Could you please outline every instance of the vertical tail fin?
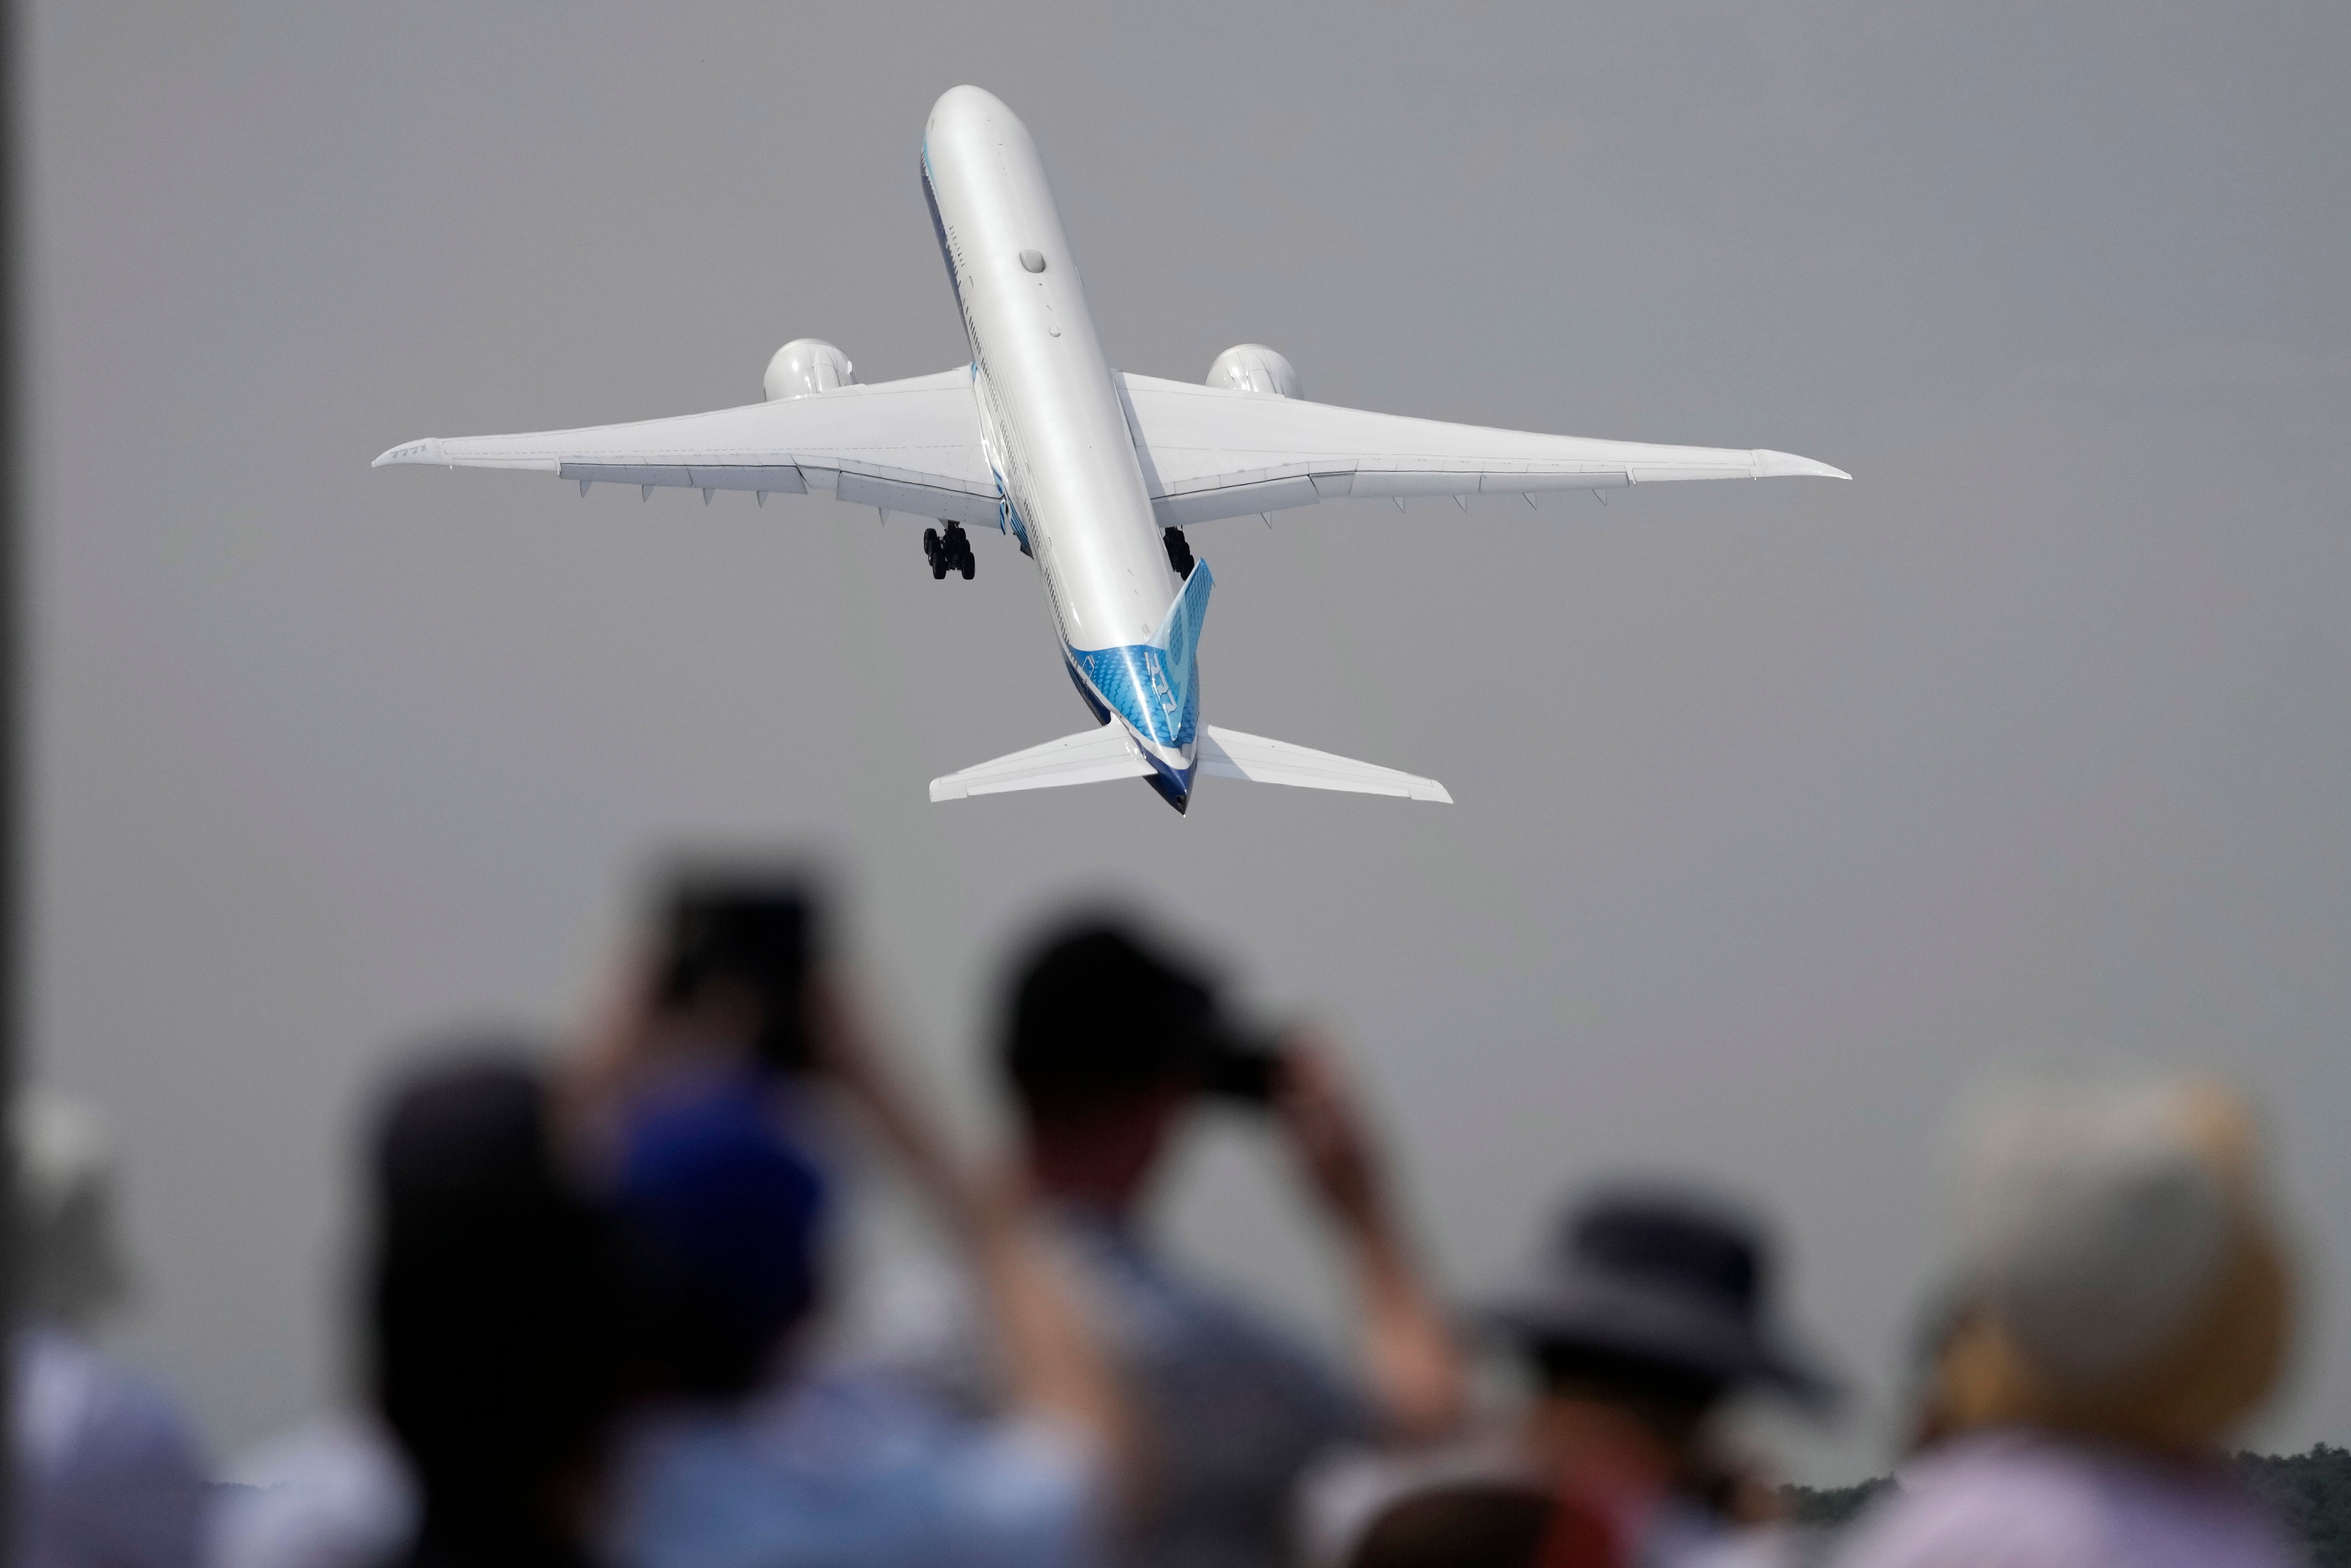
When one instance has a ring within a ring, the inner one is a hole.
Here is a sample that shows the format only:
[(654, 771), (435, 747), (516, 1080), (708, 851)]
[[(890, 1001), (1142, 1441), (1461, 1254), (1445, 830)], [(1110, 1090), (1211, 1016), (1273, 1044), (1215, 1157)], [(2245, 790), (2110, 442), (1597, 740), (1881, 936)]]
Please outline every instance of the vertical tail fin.
[(1174, 710), (1181, 715), (1194, 712), (1197, 645), (1213, 585), (1213, 575), (1205, 561), (1197, 562), (1184, 581), (1150, 644), (1164, 653), (1163, 663), (1172, 691)]

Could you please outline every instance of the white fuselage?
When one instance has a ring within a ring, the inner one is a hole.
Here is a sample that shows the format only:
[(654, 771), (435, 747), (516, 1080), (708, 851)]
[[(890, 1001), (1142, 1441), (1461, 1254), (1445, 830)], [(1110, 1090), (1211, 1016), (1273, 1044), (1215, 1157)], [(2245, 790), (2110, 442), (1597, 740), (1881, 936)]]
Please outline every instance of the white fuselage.
[(1169, 563), (1132, 434), (1035, 145), (1022, 122), (993, 94), (967, 85), (951, 89), (935, 103), (926, 126), (922, 155), (926, 189), (970, 342), (983, 442), (1003, 490), (1010, 527), (1041, 570), (1054, 622), (1073, 676), (1100, 718), (1117, 716), (1156, 766), (1189, 788), (1194, 748), (1189, 737), (1172, 746), (1137, 727), (1110, 690), (1090, 690), (1088, 653), (1142, 647), (1159, 632), (1182, 582)]

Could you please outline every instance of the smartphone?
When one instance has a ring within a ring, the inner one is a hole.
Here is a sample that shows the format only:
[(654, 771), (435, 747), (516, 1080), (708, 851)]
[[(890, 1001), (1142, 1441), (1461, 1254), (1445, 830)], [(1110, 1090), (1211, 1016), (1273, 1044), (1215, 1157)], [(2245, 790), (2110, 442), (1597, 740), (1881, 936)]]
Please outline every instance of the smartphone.
[(724, 988), (749, 998), (758, 1017), (750, 1044), (759, 1065), (782, 1073), (804, 1071), (811, 1062), (804, 988), (820, 955), (816, 900), (806, 877), (747, 867), (691, 868), (673, 875), (664, 904), (658, 999), (664, 1006), (684, 1006)]

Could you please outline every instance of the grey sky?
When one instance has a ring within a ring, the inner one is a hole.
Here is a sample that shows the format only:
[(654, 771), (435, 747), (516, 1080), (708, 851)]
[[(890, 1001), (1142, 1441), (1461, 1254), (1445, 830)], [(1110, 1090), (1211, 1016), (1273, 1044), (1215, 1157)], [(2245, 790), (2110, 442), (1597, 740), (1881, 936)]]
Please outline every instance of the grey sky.
[[(1799, 1312), (1876, 1397), (1845, 1437), (1798, 1458), (1821, 1476), (1872, 1465), (1907, 1322), (1944, 1241), (1930, 1135), (1951, 1096), (1993, 1060), (2096, 1051), (2224, 1065), (2265, 1094), (2318, 1269), (2306, 1376), (2269, 1441), (2351, 1438), (2351, 1156), (2338, 1133), (2351, 1104), (2351, 13), (2328, 5), (1642, 4), (1600, 7), (1142, 8), (37, 5), (32, 37), (38, 352), (38, 1062), (126, 1124), (148, 1301), (127, 1344), (184, 1388), (224, 1451), (311, 1409), (335, 1387), (337, 1218), (355, 1096), (400, 1041), (453, 1019), (564, 1017), (593, 982), (643, 856), (674, 841), (824, 841), (851, 879), (859, 952), (887, 1011), (966, 1114), (984, 1115), (974, 1031), (1015, 924), (1065, 893), (1135, 889), (1242, 965), (1270, 1003), (1317, 1007), (1344, 1029), (1402, 1152), (1416, 1215), (1450, 1288), (1466, 1292), (1516, 1260), (1564, 1185), (1627, 1164), (1713, 1171), (1783, 1218)], [(1355, 503), (1193, 530), (1219, 580), (1202, 677), (1215, 721), (1443, 779), (1452, 810), (1211, 782), (1182, 821), (1137, 784), (930, 807), (929, 777), (1081, 727), (1028, 563), (985, 538), (975, 583), (931, 581), (911, 526), (820, 500), (594, 494), (538, 478), (366, 468), (396, 440), (651, 416), (748, 401), (782, 340), (827, 336), (872, 381), (958, 364), (964, 349), (915, 180), (927, 104), (964, 79), (1000, 93), (1033, 128), (1116, 362), (1191, 380), (1229, 342), (1273, 343), (1327, 400), (1531, 429), (1792, 450), (1851, 469), (1857, 482), (1686, 486), (1475, 510)], [(1187, 1244), (1315, 1317), (1332, 1301), (1291, 1208), (1236, 1201), (1279, 1176), (1240, 1132), (1197, 1150), (1169, 1217)]]

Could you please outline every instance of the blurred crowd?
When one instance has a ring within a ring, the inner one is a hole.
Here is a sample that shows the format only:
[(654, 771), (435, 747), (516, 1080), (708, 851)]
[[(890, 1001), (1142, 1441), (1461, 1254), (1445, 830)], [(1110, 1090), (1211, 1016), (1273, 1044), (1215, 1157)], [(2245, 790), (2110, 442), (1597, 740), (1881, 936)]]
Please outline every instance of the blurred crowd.
[[(2224, 1085), (2192, 1078), (2044, 1087), (1977, 1110), (1956, 1180), (1966, 1225), (1921, 1322), (1896, 1488), (1835, 1535), (1789, 1522), (1767, 1460), (1732, 1439), (1725, 1413), (1759, 1396), (1828, 1420), (1847, 1374), (1782, 1322), (1769, 1227), (1737, 1197), (1692, 1181), (1628, 1176), (1568, 1194), (1521, 1276), (1464, 1305), (1443, 1298), (1416, 1249), (1337, 1044), (1311, 1027), (1257, 1028), (1208, 969), (1142, 924), (1083, 914), (1035, 934), (1010, 967), (988, 1032), (1015, 1146), (974, 1155), (933, 1115), (828, 943), (813, 885), (747, 867), (684, 870), (649, 902), (642, 946), (590, 1026), (569, 1040), (455, 1037), (410, 1057), (371, 1107), (360, 1155), (367, 1229), (349, 1292), (362, 1365), (345, 1408), (277, 1437), (215, 1475), (167, 1396), (99, 1345), (124, 1288), (108, 1128), (89, 1108), (36, 1092), (15, 1107), (20, 1318), (12, 1343), (13, 1551), (23, 1568), (2239, 1568), (2294, 1563), (2294, 1552), (2221, 1464), (2224, 1446), (2277, 1382), (2292, 1334), (2294, 1284), (2250, 1108)], [(1351, 1353), (1336, 1356), (1165, 1250), (1145, 1222), (1155, 1180), (1186, 1125), (1214, 1104), (1245, 1111), (1290, 1154), (1356, 1308)], [(834, 1276), (845, 1187), (884, 1160), (926, 1208), (942, 1265), (853, 1297)]]

